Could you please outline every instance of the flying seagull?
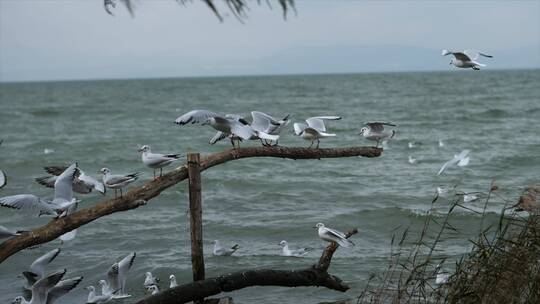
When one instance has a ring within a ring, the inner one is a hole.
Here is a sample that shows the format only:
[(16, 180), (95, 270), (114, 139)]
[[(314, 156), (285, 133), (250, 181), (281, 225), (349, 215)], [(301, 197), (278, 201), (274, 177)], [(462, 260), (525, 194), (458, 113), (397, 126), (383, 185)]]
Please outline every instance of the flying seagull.
[(103, 295), (111, 295), (111, 297), (116, 299), (120, 298), (124, 298), (131, 297), (131, 295), (127, 294), (126, 283), (127, 277), (127, 273), (133, 265), (136, 255), (135, 251), (127, 256), (123, 258), (120, 262), (114, 263), (109, 269), (107, 273), (107, 280), (101, 280), (98, 282), (101, 286)]
[(265, 133), (253, 129), (245, 119), (238, 115), (232, 114), (222, 115), (206, 110), (193, 110), (182, 115), (175, 120), (175, 124), (184, 125), (190, 123), (194, 124), (209, 125), (218, 131), (222, 132), (225, 137), (231, 135), (231, 143), (235, 146), (233, 138), (236, 137), (242, 140), (256, 139), (277, 140), (279, 136)]
[(61, 174), (57, 178), (54, 185), (54, 198), (52, 201), (30, 194), (22, 194), (4, 197), (0, 198), (0, 206), (17, 209), (40, 209), (40, 215), (47, 214), (62, 217), (66, 215), (66, 210), (78, 201), (73, 196), (72, 184), (79, 171), (76, 162), (70, 166)]
[(52, 250), (41, 256), (34, 261), (31, 265), (29, 271), (23, 271), (23, 275), (27, 281), (25, 288), (30, 289), (38, 280), (42, 279), (45, 275), (45, 270), (46, 266), (52, 262), (59, 254), (61, 250), (58, 248), (53, 250)]
[(325, 122), (327, 120), (339, 120), (342, 118), (338, 116), (319, 116), (317, 117), (313, 117), (306, 119), (307, 124), (301, 123), (294, 123), (294, 131), (296, 135), (301, 137), (306, 140), (310, 140), (311, 142), (310, 148), (312, 147), (315, 141), (317, 141), (317, 150), (319, 147), (321, 137), (322, 138), (331, 137), (335, 137), (337, 134), (327, 133)]
[(485, 67), (485, 65), (476, 61), (480, 55), (481, 56), (489, 58), (493, 58), (493, 56), (489, 55), (479, 52), (470, 50), (466, 50), (462, 52), (452, 52), (447, 50), (443, 50), (441, 55), (446, 56), (451, 54), (455, 57), (449, 63), (459, 68), (471, 68), (474, 70), (480, 70), (480, 67)]
[(470, 151), (468, 150), (463, 150), (460, 154), (454, 155), (453, 159), (450, 160), (443, 164), (443, 165), (437, 174), (437, 175), (441, 175), (449, 166), (457, 165), (461, 167), (466, 166), (469, 164), (470, 158), (468, 155)]
[(381, 140), (389, 139), (393, 138), (395, 134), (395, 130), (385, 131), (385, 126), (391, 126), (395, 127), (396, 125), (391, 123), (383, 122), (370, 122), (365, 124), (367, 127), (362, 127), (359, 134), (369, 140), (376, 141), (376, 147), (378, 147)]
[(219, 241), (220, 240), (214, 240), (213, 243), (214, 244), (213, 249), (213, 255), (218, 256), (231, 256), (239, 247), (238, 243), (234, 245), (230, 248), (224, 248)]
[(122, 197), (123, 193), (122, 192), (122, 188), (133, 182), (137, 180), (141, 173), (138, 172), (124, 175), (112, 175), (110, 169), (106, 168), (102, 168), (100, 171), (103, 175), (103, 184), (108, 188), (115, 189), (115, 199), (117, 196), (117, 190), (120, 189), (120, 196)]
[(328, 242), (334, 242), (340, 245), (341, 246), (348, 248), (356, 245), (351, 241), (346, 238), (345, 234), (341, 232), (331, 228), (325, 227), (324, 223), (319, 223), (313, 228), (318, 228), (318, 234), (321, 239)]
[[(73, 184), (73, 191), (82, 194), (86, 194), (90, 193), (94, 189), (102, 194), (105, 194), (105, 188), (102, 182), (98, 181), (93, 177), (87, 174), (79, 168), (79, 175), (74, 179)], [(59, 166), (49, 166), (44, 168), (47, 173), (51, 174), (51, 176), (46, 176), (35, 178), (35, 181), (44, 186), (51, 188), (53, 188), (57, 178), (61, 173), (65, 171), (67, 167)]]
[[(66, 268), (62, 271), (59, 271), (51, 274), (43, 278), (38, 280), (31, 288), (32, 295), (30, 301), (25, 300), (24, 298), (20, 296), (15, 298), (12, 303), (17, 304), (48, 304), (53, 303), (48, 301), (48, 296), (53, 290), (61, 281), (66, 272)], [(75, 284), (71, 283), (65, 284), (64, 287), (60, 286), (56, 291), (57, 295), (53, 294), (54, 301), (56, 298), (66, 293), (73, 288), (79, 283), (77, 281)], [(79, 281), (83, 279), (80, 277), (74, 280)]]

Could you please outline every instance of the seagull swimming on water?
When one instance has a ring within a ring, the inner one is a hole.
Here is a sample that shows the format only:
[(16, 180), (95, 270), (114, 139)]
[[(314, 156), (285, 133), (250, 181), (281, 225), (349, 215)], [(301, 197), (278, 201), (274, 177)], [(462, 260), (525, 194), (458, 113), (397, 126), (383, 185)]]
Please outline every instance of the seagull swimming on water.
[(141, 173), (138, 172), (124, 175), (112, 175), (110, 169), (106, 168), (102, 168), (100, 171), (103, 175), (103, 184), (107, 187), (115, 190), (115, 199), (117, 196), (117, 190), (120, 189), (120, 196), (122, 197), (123, 193), (122, 192), (122, 188), (133, 182), (137, 180)]
[(470, 50), (466, 50), (462, 52), (452, 52), (447, 50), (443, 50), (441, 55), (446, 56), (451, 54), (455, 57), (451, 60), (450, 64), (455, 66), (459, 68), (471, 68), (474, 70), (480, 70), (480, 67), (484, 67), (487, 65), (474, 61), (480, 56), (489, 58), (493, 58), (493, 56), (489, 55), (479, 52)]
[(347, 239), (345, 234), (341, 232), (331, 228), (325, 227), (324, 223), (318, 223), (314, 228), (318, 228), (318, 236), (323, 240), (329, 242), (334, 242), (343, 247), (349, 248), (356, 245), (353, 242)]
[(110, 302), (114, 297), (114, 294), (110, 293), (111, 294), (107, 294), (97, 295), (94, 286), (89, 286), (85, 288), (89, 291), (89, 292), (86, 303), (89, 304), (102, 304)]
[(98, 282), (102, 289), (102, 295), (109, 295), (113, 298), (117, 299), (131, 297), (131, 295), (127, 294), (126, 282), (127, 278), (127, 273), (131, 268), (134, 262), (136, 255), (135, 251), (128, 255), (118, 262), (113, 264), (109, 269), (107, 273), (107, 280), (101, 280)]
[[(102, 182), (87, 174), (78, 167), (79, 175), (74, 178), (73, 185), (73, 191), (82, 194), (86, 194), (90, 193), (94, 189), (102, 194), (105, 194), (105, 187)], [(49, 166), (44, 168), (47, 173), (51, 174), (51, 176), (47, 176), (35, 178), (35, 181), (44, 186), (51, 188), (53, 188), (56, 181), (59, 175), (67, 169), (67, 167), (59, 166)]]
[(230, 249), (228, 248), (224, 248), (219, 241), (220, 240), (214, 240), (213, 243), (214, 244), (213, 249), (213, 255), (218, 256), (231, 256), (239, 247), (239, 245), (237, 244), (233, 245)]
[(154, 173), (154, 180), (156, 177), (155, 171), (158, 167), (160, 170), (160, 178), (162, 175), (162, 168), (169, 165), (173, 162), (179, 159), (182, 156), (179, 154), (166, 154), (152, 153), (150, 146), (144, 145), (138, 150), (141, 154), (142, 162), (148, 167), (153, 169)]
[(61, 174), (57, 178), (54, 185), (54, 197), (53, 201), (30, 194), (22, 194), (9, 196), (0, 198), (0, 206), (17, 209), (40, 209), (40, 215), (45, 214), (53, 215), (58, 217), (62, 217), (66, 215), (66, 210), (78, 201), (73, 196), (72, 184), (74, 179), (79, 173), (76, 162), (70, 166)]
[(303, 248), (295, 249), (291, 250), (289, 247), (288, 242), (284, 240), (282, 240), (279, 244), (281, 247), (282, 245), (282, 256), (287, 256), (300, 257), (305, 255), (312, 249), (310, 248)]
[(383, 122), (370, 122), (365, 124), (367, 127), (362, 127), (359, 134), (369, 140), (376, 141), (376, 147), (378, 147), (381, 141), (393, 138), (395, 134), (395, 129), (390, 132), (386, 132), (384, 126), (391, 126), (395, 127), (396, 125), (391, 123)]
[(470, 151), (471, 150), (464, 150), (459, 153), (461, 154), (454, 155), (453, 159), (450, 160), (443, 164), (443, 165), (437, 174), (437, 175), (441, 175), (449, 166), (457, 165), (461, 167), (466, 166), (469, 164), (470, 158), (468, 155)]
[(306, 140), (310, 140), (311, 142), (310, 148), (312, 147), (315, 141), (317, 141), (316, 149), (320, 148), (319, 147), (321, 137), (322, 138), (331, 137), (335, 137), (337, 134), (327, 133), (326, 130), (325, 121), (330, 120), (339, 120), (342, 118), (338, 116), (319, 116), (306, 119), (307, 124), (301, 123), (294, 123), (294, 131), (296, 135), (301, 137)]
[(193, 110), (182, 115), (175, 120), (175, 124), (184, 125), (190, 123), (194, 124), (209, 125), (218, 131), (222, 132), (222, 136), (227, 137), (231, 134), (231, 142), (235, 148), (235, 146), (233, 138), (236, 137), (242, 140), (257, 139), (276, 140), (280, 137), (277, 135), (272, 135), (253, 129), (245, 119), (238, 115), (232, 114), (222, 115), (206, 110)]

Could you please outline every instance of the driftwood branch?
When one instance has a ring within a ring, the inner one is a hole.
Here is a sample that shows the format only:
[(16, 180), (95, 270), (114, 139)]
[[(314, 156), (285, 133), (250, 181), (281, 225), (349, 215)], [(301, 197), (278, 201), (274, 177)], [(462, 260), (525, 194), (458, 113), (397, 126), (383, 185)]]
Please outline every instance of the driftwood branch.
[[(141, 186), (133, 188), (121, 198), (109, 199), (99, 203), (94, 206), (83, 209), (63, 218), (54, 220), (43, 226), (22, 235), (8, 239), (0, 244), (0, 263), (12, 255), (23, 249), (51, 241), (70, 231), (109, 214), (137, 208), (158, 195), (166, 189), (188, 178), (188, 165), (184, 164), (159, 178), (148, 182)], [(201, 159), (200, 170), (203, 171), (214, 166), (236, 159), (255, 157), (273, 157), (295, 159), (317, 159), (361, 156), (366, 157), (380, 157), (383, 148), (367, 147), (329, 148), (321, 149), (299, 148), (275, 146), (276, 147), (252, 147), (233, 149), (211, 154)]]
[[(327, 271), (330, 265), (333, 254), (339, 246), (335, 243), (331, 243), (324, 250), (318, 263), (307, 269), (295, 270), (278, 270), (264, 269), (250, 270), (226, 274), (221, 276), (177, 286), (141, 300), (136, 304), (175, 304), (186, 303), (194, 300), (216, 295), (222, 292), (229, 292), (240, 289), (253, 286), (265, 286), (304, 287), (308, 286), (325, 287), (334, 290), (344, 292), (348, 290), (349, 286), (336, 276), (330, 275)], [(347, 238), (357, 233), (358, 229), (353, 229), (346, 234)]]

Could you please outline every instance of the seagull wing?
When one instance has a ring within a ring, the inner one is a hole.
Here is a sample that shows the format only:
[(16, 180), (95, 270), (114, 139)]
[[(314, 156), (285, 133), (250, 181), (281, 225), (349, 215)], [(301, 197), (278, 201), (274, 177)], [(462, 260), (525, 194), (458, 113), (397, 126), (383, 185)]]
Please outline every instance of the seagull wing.
[(52, 250), (38, 258), (31, 264), (30, 268), (30, 272), (37, 275), (41, 277), (45, 274), (45, 270), (46, 266), (52, 262), (59, 254), (61, 250), (59, 248)]
[(295, 134), (298, 135), (299, 135), (309, 126), (303, 123), (294, 123), (293, 125)]
[(32, 287), (32, 299), (36, 298), (39, 299), (47, 299), (47, 293), (54, 287), (58, 284), (65, 274), (66, 270), (64, 269), (63, 271), (59, 271), (51, 274), (37, 281)]
[(119, 281), (119, 267), (118, 263), (114, 263), (109, 269), (107, 273), (107, 281), (109, 286), (109, 290), (112, 291), (117, 290), (120, 288)]
[(66, 166), (47, 166), (43, 169), (48, 173), (52, 175), (57, 176), (61, 175), (68, 167)]
[(66, 201), (71, 201), (73, 198), (73, 182), (76, 176), (79, 172), (78, 171), (77, 165), (78, 164), (74, 163), (68, 167), (63, 173), (59, 175), (55, 182), (54, 188), (55, 190), (55, 199), (62, 199)]
[(371, 131), (376, 132), (381, 132), (385, 129), (384, 128), (385, 125), (390, 126), (396, 126), (395, 124), (384, 122), (370, 122), (365, 124), (366, 125), (370, 128)]
[(175, 120), (175, 123), (180, 125), (184, 125), (188, 123), (193, 123), (191, 124), (199, 123), (203, 123), (207, 122), (209, 118), (214, 117), (216, 117), (221, 116), (213, 112), (205, 110), (193, 110), (191, 111), (186, 113), (179, 117)]
[(471, 59), (466, 53), (462, 52), (454, 52), (452, 53), (456, 59), (463, 61), (471, 61)]
[(86, 174), (82, 171), (80, 171), (80, 176), (77, 178), (88, 186), (103, 194), (105, 194), (105, 188), (102, 182), (99, 181), (93, 177)]
[(21, 194), (17, 195), (9, 196), (0, 198), (0, 206), (17, 209), (39, 209), (47, 212), (54, 213), (53, 206), (48, 202), (34, 195), (28, 194)]
[(319, 116), (317, 117), (313, 117), (306, 119), (306, 121), (309, 126), (310, 127), (319, 131), (323, 132), (327, 131), (324, 123), (325, 120), (339, 120), (342, 118), (338, 116)]
[(134, 174), (122, 175), (110, 175), (106, 182), (107, 184), (111, 185), (118, 184), (134, 180), (136, 180), (140, 174), (141, 173), (132, 173)]
[(253, 111), (251, 113), (253, 120), (251, 124), (252, 128), (257, 131), (262, 132), (268, 133), (277, 126), (281, 124), (269, 115), (266, 114), (258, 111)]
[(341, 246), (345, 247), (349, 247), (354, 246), (354, 243), (347, 239), (345, 235), (341, 232), (333, 229), (331, 228), (325, 227), (325, 229), (324, 233), (328, 236), (334, 239)]
[(132, 17), (134, 17), (134, 8), (133, 1), (131, 0), (121, 0), (124, 4), (126, 7), (126, 8)]
[(7, 183), (7, 178), (5, 174), (1, 169), (0, 172), (0, 188), (4, 187)]
[(40, 184), (46, 187), (50, 188), (54, 188), (54, 185), (56, 181), (57, 177), (57, 176), (52, 175), (54, 176), (47, 176), (39, 177), (35, 178), (35, 181)]
[(463, 53), (467, 55), (470, 59), (475, 60), (479, 58), (481, 56), (489, 58), (493, 58), (493, 56), (485, 54), (475, 50), (465, 50)]
[[(127, 277), (127, 273), (133, 265), (136, 255), (135, 251), (127, 256), (118, 263), (118, 282), (120, 286), (122, 294), (123, 293), (125, 293), (125, 284)], [(115, 290), (117, 289), (112, 289)]]
[(228, 137), (229, 135), (229, 134), (219, 131), (209, 140), (209, 144), (213, 145), (219, 141), (220, 141)]
[(47, 300), (46, 304), (53, 304), (58, 298), (63, 296), (73, 289), (82, 281), (83, 277), (79, 276), (74, 278), (63, 280), (59, 282), (51, 289), (49, 291), (47, 295)]
[(231, 133), (245, 140), (247, 140), (251, 138), (254, 134), (254, 130), (248, 125), (246, 125), (238, 121), (231, 121)]

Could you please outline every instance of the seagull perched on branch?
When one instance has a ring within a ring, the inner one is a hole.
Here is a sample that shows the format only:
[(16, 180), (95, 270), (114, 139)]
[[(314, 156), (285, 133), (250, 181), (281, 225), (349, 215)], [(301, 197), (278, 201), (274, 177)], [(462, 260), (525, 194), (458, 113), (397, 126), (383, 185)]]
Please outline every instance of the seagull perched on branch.
[(160, 168), (160, 178), (162, 175), (162, 168), (169, 165), (173, 162), (179, 159), (182, 156), (179, 154), (166, 154), (152, 153), (150, 146), (144, 145), (138, 150), (141, 154), (142, 162), (148, 167), (153, 169), (154, 173), (154, 180), (156, 176), (155, 173), (155, 169)]
[(100, 171), (103, 175), (103, 182), (106, 187), (110, 188), (115, 190), (115, 196), (116, 198), (118, 188), (119, 189), (122, 197), (122, 188), (133, 182), (137, 180), (141, 173), (138, 172), (124, 175), (112, 175), (110, 169), (106, 168), (102, 168)]
[(362, 127), (359, 134), (368, 140), (377, 141), (376, 147), (378, 147), (381, 140), (384, 140), (393, 138), (395, 134), (395, 129), (390, 132), (385, 131), (384, 126), (396, 126), (395, 124), (384, 122), (371, 122), (364, 124), (368, 127)]
[(40, 209), (40, 215), (47, 214), (60, 217), (65, 216), (66, 211), (69, 207), (77, 202), (73, 195), (72, 187), (74, 178), (79, 174), (76, 162), (70, 166), (61, 174), (57, 178), (54, 184), (54, 197), (53, 201), (30, 194), (22, 194), (4, 197), (0, 198), (0, 206), (17, 209)]
[(312, 147), (315, 141), (317, 141), (317, 150), (319, 147), (321, 137), (322, 138), (331, 137), (335, 137), (337, 134), (327, 133), (326, 132), (325, 120), (339, 120), (342, 118), (338, 116), (319, 116), (306, 119), (307, 124), (301, 123), (294, 123), (294, 131), (296, 135), (301, 137), (306, 140), (310, 140), (311, 142), (310, 148)]
[(239, 115), (233, 114), (222, 115), (206, 110), (193, 110), (182, 115), (175, 120), (175, 124), (184, 125), (190, 123), (194, 124), (209, 125), (218, 131), (222, 132), (222, 134), (214, 136), (214, 138), (222, 136), (226, 138), (230, 136), (231, 142), (235, 148), (235, 146), (233, 138), (238, 138), (242, 140), (258, 139), (262, 139), (275, 141), (279, 139), (279, 135), (271, 135), (261, 131), (258, 131), (251, 127), (249, 123)]
[[(76, 176), (73, 182), (73, 191), (78, 193), (85, 194), (92, 193), (90, 192), (94, 189), (102, 194), (105, 194), (105, 188), (103, 184), (93, 177), (87, 174), (78, 167), (79, 172), (78, 176)], [(51, 176), (47, 176), (35, 178), (35, 181), (44, 186), (51, 188), (53, 188), (56, 181), (59, 175), (67, 169), (67, 167), (61, 166), (48, 166), (44, 168), (47, 173), (51, 174)]]
[(455, 57), (449, 63), (459, 68), (471, 68), (474, 70), (480, 70), (480, 67), (484, 67), (487, 65), (474, 61), (480, 56), (489, 58), (493, 58), (493, 56), (489, 55), (479, 52), (470, 50), (466, 50), (462, 52), (452, 52), (447, 50), (443, 50), (441, 55), (446, 56), (451, 54)]
[(356, 245), (351, 241), (347, 239), (345, 234), (341, 232), (331, 228), (325, 227), (324, 223), (319, 223), (313, 228), (318, 228), (318, 234), (321, 239), (328, 242), (334, 242), (341, 246), (348, 248)]

